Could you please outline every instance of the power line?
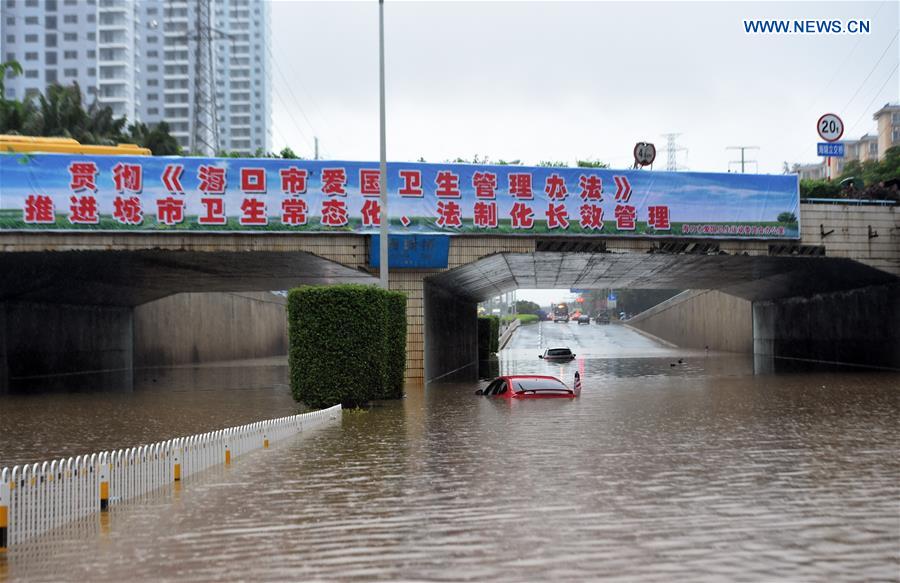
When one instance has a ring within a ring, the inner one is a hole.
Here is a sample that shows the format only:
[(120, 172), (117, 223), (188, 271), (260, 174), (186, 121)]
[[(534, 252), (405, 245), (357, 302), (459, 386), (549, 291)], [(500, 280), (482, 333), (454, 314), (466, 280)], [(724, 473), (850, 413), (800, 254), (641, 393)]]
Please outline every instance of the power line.
[(883, 84), (878, 90), (873, 98), (867, 106), (864, 111), (863, 115), (859, 117), (857, 121), (854, 124), (851, 129), (855, 129), (856, 127), (862, 120), (867, 115), (871, 115), (871, 108), (879, 98), (882, 92), (887, 85), (890, 80), (897, 74), (897, 69), (893, 68)]

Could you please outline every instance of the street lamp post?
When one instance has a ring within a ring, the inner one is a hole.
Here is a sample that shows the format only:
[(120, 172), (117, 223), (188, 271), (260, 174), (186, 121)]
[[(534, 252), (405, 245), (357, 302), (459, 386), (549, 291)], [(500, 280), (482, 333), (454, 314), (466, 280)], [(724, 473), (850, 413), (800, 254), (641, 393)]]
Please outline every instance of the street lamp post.
[(379, 53), (380, 97), (380, 176), (379, 180), (380, 188), (380, 268), (379, 272), (380, 280), (380, 286), (384, 289), (389, 289), (388, 262), (388, 215), (386, 147), (385, 108), (385, 91), (384, 40), (384, 17), (383, 8), (384, 0), (379, 0)]

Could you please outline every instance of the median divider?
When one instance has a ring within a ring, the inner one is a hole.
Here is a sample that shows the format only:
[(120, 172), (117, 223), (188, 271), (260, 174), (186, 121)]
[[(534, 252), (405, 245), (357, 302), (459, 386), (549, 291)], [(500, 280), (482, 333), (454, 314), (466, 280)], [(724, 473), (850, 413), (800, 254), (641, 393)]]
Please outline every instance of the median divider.
[(135, 499), (217, 465), (228, 465), (235, 459), (253, 450), (269, 448), (270, 444), (298, 434), (306, 428), (339, 418), (342, 406), (336, 405), (327, 409), (264, 421), (187, 437), (182, 437), (133, 448), (110, 451), (0, 469), (0, 553), (11, 546), (96, 513), (106, 512), (123, 502)]

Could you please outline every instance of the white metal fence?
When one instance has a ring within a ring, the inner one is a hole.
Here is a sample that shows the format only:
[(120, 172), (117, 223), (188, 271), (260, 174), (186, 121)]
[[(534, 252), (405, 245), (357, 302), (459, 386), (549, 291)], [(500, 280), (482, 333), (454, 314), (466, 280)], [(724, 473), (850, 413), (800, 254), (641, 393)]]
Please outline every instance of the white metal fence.
[(341, 406), (337, 405), (328, 409), (253, 423), (223, 430), (174, 439), (143, 446), (14, 467), (0, 469), (0, 550), (94, 513), (108, 510), (110, 506), (136, 498), (216, 465), (228, 464), (235, 458), (252, 450), (268, 448), (270, 444), (301, 432), (305, 428), (340, 416)]

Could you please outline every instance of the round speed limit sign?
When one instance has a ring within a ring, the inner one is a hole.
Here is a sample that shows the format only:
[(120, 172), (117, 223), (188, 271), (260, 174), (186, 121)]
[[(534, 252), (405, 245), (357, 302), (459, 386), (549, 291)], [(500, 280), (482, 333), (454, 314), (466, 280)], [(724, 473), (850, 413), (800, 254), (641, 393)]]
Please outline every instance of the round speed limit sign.
[(654, 144), (645, 142), (639, 142), (635, 145), (633, 153), (636, 165), (643, 166), (649, 165), (654, 162), (656, 155), (656, 150)]
[(829, 113), (820, 117), (817, 123), (817, 127), (818, 133), (822, 139), (828, 142), (834, 142), (838, 140), (842, 137), (844, 130), (844, 124), (840, 117), (833, 113)]

